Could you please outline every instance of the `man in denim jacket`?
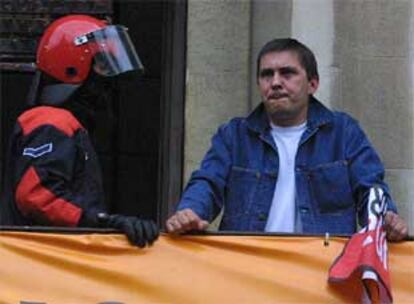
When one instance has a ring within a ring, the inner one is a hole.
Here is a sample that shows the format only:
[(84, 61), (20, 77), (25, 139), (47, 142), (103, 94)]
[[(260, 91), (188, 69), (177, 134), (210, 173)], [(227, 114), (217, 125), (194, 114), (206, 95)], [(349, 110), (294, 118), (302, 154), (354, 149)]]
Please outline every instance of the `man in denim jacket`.
[(236, 118), (220, 127), (212, 140), (212, 144), (199, 169), (193, 173), (178, 205), (177, 212), (167, 220), (166, 227), (169, 232), (174, 233), (206, 229), (210, 221), (224, 208), (220, 230), (313, 233), (352, 234), (357, 230), (357, 219), (360, 225), (365, 225), (367, 220), (367, 192), (374, 184), (384, 188), (388, 202), (388, 209), (385, 224), (389, 240), (397, 241), (406, 237), (408, 233), (407, 225), (397, 213), (395, 204), (391, 198), (388, 187), (384, 182), (384, 169), (379, 157), (356, 121), (345, 113), (330, 111), (313, 96), (319, 86), (319, 78), (314, 54), (306, 46), (294, 39), (276, 39), (267, 43), (261, 50), (257, 59), (257, 83), (263, 101), (247, 118)]

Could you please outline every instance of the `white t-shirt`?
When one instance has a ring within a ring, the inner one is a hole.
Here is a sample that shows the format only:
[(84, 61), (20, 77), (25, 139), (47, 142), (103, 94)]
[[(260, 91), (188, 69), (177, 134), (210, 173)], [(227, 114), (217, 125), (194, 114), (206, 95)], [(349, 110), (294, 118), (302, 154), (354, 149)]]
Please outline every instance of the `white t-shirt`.
[(274, 195), (266, 226), (264, 231), (271, 232), (295, 232), (295, 195), (296, 191), (295, 182), (295, 159), (300, 139), (306, 128), (306, 121), (303, 124), (290, 127), (282, 127), (271, 124), (272, 129), (271, 133), (278, 149), (279, 161), (279, 170)]

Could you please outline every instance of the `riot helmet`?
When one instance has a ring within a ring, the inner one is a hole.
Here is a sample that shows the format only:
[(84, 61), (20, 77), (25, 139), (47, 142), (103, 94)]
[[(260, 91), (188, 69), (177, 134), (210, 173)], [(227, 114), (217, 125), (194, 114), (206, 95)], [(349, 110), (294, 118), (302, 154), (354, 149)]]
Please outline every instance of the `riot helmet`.
[(126, 72), (133, 71), (143, 72), (143, 66), (125, 27), (120, 25), (111, 25), (106, 22), (87, 15), (69, 15), (60, 18), (51, 23), (46, 29), (38, 45), (36, 61), (37, 69), (48, 76), (53, 78), (57, 83), (44, 87), (40, 97), (41, 103), (52, 104), (59, 104), (63, 102), (79, 87), (86, 81), (92, 72), (104, 77), (116, 76)]

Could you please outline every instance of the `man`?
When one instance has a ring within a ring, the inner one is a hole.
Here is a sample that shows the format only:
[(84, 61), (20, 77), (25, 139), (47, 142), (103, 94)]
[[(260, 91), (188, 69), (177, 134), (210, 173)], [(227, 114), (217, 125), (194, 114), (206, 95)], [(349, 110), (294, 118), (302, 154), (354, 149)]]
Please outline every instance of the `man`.
[(396, 213), (396, 207), (383, 180), (384, 170), (378, 155), (355, 120), (345, 113), (331, 112), (312, 96), (318, 88), (319, 78), (314, 54), (303, 44), (293, 39), (276, 39), (267, 43), (261, 50), (257, 59), (257, 83), (263, 102), (246, 118), (236, 118), (219, 128), (212, 140), (212, 146), (206, 155), (199, 169), (193, 173), (179, 203), (177, 212), (166, 221), (167, 231), (174, 233), (180, 233), (192, 230), (204, 230), (224, 206), (224, 211), (220, 229), (229, 230), (310, 233), (352, 234), (357, 230), (357, 217), (361, 226), (367, 222), (366, 197), (370, 187), (377, 184), (384, 189), (388, 200), (388, 209), (386, 224), (389, 240), (402, 240), (407, 234), (407, 225)]
[(109, 215), (105, 204), (101, 173), (96, 154), (87, 130), (93, 127), (95, 111), (105, 103), (105, 94), (110, 80), (119, 75), (143, 70), (142, 65), (125, 28), (121, 26), (109, 25), (105, 22), (89, 16), (73, 15), (61, 18), (53, 22), (45, 31), (40, 41), (37, 52), (37, 71), (29, 98), (30, 107), (19, 116), (11, 140), (7, 164), (5, 188), (0, 206), (1, 225), (40, 225), (78, 227), (102, 227), (119, 229), (125, 233), (131, 242), (142, 248), (152, 244), (158, 237), (158, 229), (153, 221), (131, 216)]

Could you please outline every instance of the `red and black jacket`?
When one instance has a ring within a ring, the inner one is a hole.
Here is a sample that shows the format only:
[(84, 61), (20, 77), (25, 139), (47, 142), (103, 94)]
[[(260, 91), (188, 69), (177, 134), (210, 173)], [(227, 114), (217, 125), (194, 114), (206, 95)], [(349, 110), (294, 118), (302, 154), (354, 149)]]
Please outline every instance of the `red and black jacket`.
[(62, 226), (79, 226), (81, 219), (86, 213), (93, 214), (106, 211), (104, 199), (101, 172), (96, 153), (91, 143), (88, 133), (81, 124), (68, 110), (46, 106), (40, 106), (28, 110), (19, 116), (12, 136), (5, 178), (5, 187), (2, 199), (0, 203), (1, 225), (39, 225)]

